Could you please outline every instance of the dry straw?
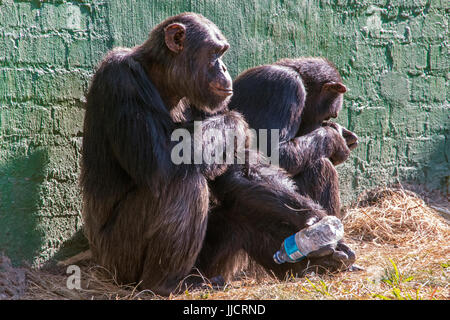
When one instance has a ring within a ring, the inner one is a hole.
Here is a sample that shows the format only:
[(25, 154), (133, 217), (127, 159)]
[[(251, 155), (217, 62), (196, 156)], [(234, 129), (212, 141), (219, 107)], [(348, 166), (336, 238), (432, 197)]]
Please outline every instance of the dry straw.
[[(450, 227), (447, 221), (440, 216), (438, 212), (430, 207), (418, 195), (400, 188), (387, 188), (370, 191), (363, 195), (354, 207), (347, 209), (343, 220), (346, 232), (346, 240), (357, 252), (358, 258), (357, 263), (367, 269), (362, 272), (341, 273), (319, 277), (312, 275), (294, 281), (281, 282), (267, 277), (262, 281), (244, 277), (233, 282), (222, 290), (201, 290), (168, 297), (172, 299), (371, 299), (380, 294), (389, 296), (391, 288), (378, 284), (372, 284), (371, 268), (379, 268), (385, 273), (390, 268), (389, 259), (394, 259), (400, 269), (414, 275), (414, 281), (407, 283), (414, 290), (419, 291), (422, 298), (449, 299), (448, 278), (448, 267), (442, 267), (450, 262)], [(66, 284), (68, 277), (64, 268), (56, 269), (51, 272), (24, 267), (20, 272), (26, 272), (26, 289), (22, 288), (18, 291), (11, 288), (6, 293), (14, 291), (20, 292), (21, 299), (162, 299), (147, 290), (141, 291), (135, 286), (118, 285), (115, 280), (115, 276), (89, 261), (77, 263), (81, 268), (82, 290), (69, 290)], [(3, 275), (0, 269), (0, 284), (3, 277), (10, 280), (14, 275), (23, 286), (23, 278), (16, 276), (18, 271), (10, 268), (4, 262)], [(17, 295), (10, 294), (9, 298), (17, 298)]]
[(433, 243), (437, 243), (444, 247), (448, 248), (450, 237), (450, 231), (449, 224), (435, 210), (430, 207), (419, 197), (415, 193), (399, 188), (386, 188), (382, 189), (378, 189), (368, 192), (361, 197), (356, 207), (347, 210), (344, 220), (347, 235), (362, 240), (382, 244), (393, 244), (399, 246), (424, 245), (430, 246)]

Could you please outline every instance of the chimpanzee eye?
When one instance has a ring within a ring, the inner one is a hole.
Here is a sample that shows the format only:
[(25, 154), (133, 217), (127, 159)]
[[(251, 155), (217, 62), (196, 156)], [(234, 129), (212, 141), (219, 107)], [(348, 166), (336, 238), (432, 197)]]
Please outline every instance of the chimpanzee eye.
[(216, 65), (217, 59), (217, 55), (213, 54), (210, 58), (209, 62), (209, 66), (212, 67), (214, 67), (215, 63)]
[(214, 52), (210, 52), (209, 57), (209, 63), (210, 67), (214, 67), (214, 66), (219, 58), (220, 58), (220, 55), (216, 52), (218, 51), (212, 51)]
[(217, 55), (216, 51), (212, 50), (208, 52), (208, 57), (209, 61), (212, 61), (218, 58), (216, 57)]

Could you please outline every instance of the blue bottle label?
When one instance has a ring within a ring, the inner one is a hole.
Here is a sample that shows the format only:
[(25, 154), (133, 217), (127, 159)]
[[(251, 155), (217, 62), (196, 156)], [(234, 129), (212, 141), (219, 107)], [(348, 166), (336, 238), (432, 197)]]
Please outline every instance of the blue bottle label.
[(297, 262), (301, 260), (305, 257), (300, 251), (297, 246), (295, 239), (295, 234), (285, 239), (284, 244), (285, 250), (288, 256), (292, 261), (293, 262)]

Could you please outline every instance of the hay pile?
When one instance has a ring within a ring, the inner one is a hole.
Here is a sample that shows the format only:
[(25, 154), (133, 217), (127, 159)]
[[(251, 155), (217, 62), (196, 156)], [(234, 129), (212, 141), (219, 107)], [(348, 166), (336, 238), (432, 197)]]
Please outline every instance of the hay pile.
[[(314, 275), (288, 282), (281, 282), (268, 278), (262, 281), (253, 279), (238, 279), (222, 290), (201, 290), (169, 297), (169, 299), (324, 299), (371, 299), (380, 293), (384, 295), (393, 288), (383, 287), (378, 280), (374, 285), (371, 280), (383, 278), (390, 265), (389, 260), (392, 258), (402, 270), (414, 275), (414, 280), (408, 283), (413, 290), (417, 290), (425, 298), (449, 299), (448, 261), (450, 263), (450, 225), (438, 212), (430, 207), (418, 195), (400, 188), (389, 188), (370, 191), (362, 196), (354, 207), (347, 209), (343, 220), (346, 232), (346, 241), (357, 253), (357, 263), (367, 270), (360, 272), (345, 272), (323, 277), (317, 277), (314, 288), (310, 281)], [(65, 267), (56, 268), (51, 271), (26, 268), (27, 287), (24, 291), (22, 276), (12, 277), (20, 282), (21, 287), (17, 290), (12, 282), (5, 284), (10, 287), (3, 290), (10, 295), (5, 298), (36, 299), (163, 299), (148, 290), (140, 291), (133, 286), (121, 286), (116, 283), (114, 275), (108, 273), (100, 267), (88, 260), (78, 264), (81, 270), (81, 290), (70, 290), (67, 286), (68, 277)], [(383, 272), (374, 278), (371, 269)], [(326, 282), (327, 290), (324, 294), (321, 288)], [(0, 264), (0, 289), (3, 284)], [(8, 275), (15, 273), (8, 265)]]
[(31, 269), (27, 271), (28, 289), (21, 299), (31, 299), (58, 300), (62, 299), (87, 300), (125, 300), (148, 299), (155, 299), (158, 297), (148, 290), (141, 291), (137, 290), (136, 286), (119, 285), (116, 281), (114, 276), (110, 274), (101, 267), (90, 262), (80, 266), (81, 276), (81, 289), (69, 289), (67, 283), (69, 275), (66, 274), (66, 267), (60, 267), (59, 273), (56, 269), (51, 272), (47, 272), (40, 270)]
[(433, 209), (426, 204), (420, 197), (412, 192), (398, 188), (386, 188), (384, 189), (378, 189), (368, 192), (362, 196), (355, 207), (347, 210), (344, 220), (347, 235), (365, 241), (372, 241), (379, 244), (392, 244), (400, 246), (423, 245), (439, 244), (443, 248), (449, 248), (450, 238), (450, 230), (448, 222)]

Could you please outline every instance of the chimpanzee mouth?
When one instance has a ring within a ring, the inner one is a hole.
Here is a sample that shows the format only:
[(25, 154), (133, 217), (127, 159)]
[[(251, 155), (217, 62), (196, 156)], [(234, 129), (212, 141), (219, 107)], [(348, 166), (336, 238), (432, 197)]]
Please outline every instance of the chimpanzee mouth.
[(357, 140), (356, 142), (349, 144), (348, 147), (351, 151), (352, 150), (357, 147), (358, 143)]
[(211, 86), (212, 90), (219, 95), (228, 96), (233, 94), (233, 92), (232, 88), (225, 88), (213, 86)]

